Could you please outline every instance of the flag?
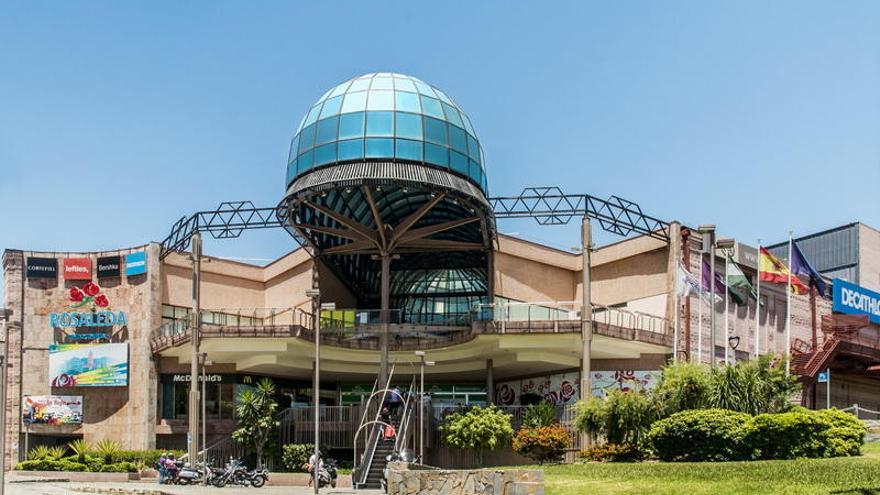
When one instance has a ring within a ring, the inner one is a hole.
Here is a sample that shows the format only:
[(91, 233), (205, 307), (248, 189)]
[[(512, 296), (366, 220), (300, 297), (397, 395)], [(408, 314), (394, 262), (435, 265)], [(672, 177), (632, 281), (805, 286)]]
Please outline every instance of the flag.
[(825, 296), (827, 292), (827, 286), (821, 274), (815, 270), (800, 250), (796, 242), (792, 241), (792, 255), (791, 266), (793, 274), (809, 278), (811, 285), (815, 287), (820, 295)]
[(729, 260), (727, 268), (727, 284), (728, 292), (735, 303), (739, 306), (743, 306), (747, 304), (747, 298), (751, 298), (757, 300), (757, 295), (753, 287), (746, 276), (737, 263)]
[[(766, 248), (760, 247), (760, 280), (772, 283), (781, 284), (787, 284), (790, 272), (788, 268), (784, 263), (774, 256), (773, 256)], [(791, 291), (795, 294), (802, 295), (809, 292), (808, 287), (804, 285), (796, 275), (791, 274)]]
[[(702, 278), (702, 290), (706, 292), (710, 291), (711, 286), (710, 282), (711, 278), (711, 269), (709, 263), (704, 259), (702, 263), (701, 280)], [(723, 300), (719, 295), (722, 296), (725, 294), (726, 287), (721, 273), (716, 270), (715, 277), (715, 282), (714, 286), (715, 292), (715, 302), (719, 302)]]
[(686, 297), (693, 295), (700, 294), (701, 291), (699, 282), (695, 276), (686, 270), (680, 262), (678, 265), (677, 289), (679, 296)]

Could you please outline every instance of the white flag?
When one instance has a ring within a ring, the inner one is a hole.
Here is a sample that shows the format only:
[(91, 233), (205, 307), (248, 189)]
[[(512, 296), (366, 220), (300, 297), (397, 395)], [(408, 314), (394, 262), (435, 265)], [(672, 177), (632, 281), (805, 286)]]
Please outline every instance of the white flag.
[(679, 263), (678, 265), (677, 288), (678, 294), (683, 297), (687, 297), (691, 295), (696, 295), (701, 293), (700, 281), (694, 275), (690, 273)]

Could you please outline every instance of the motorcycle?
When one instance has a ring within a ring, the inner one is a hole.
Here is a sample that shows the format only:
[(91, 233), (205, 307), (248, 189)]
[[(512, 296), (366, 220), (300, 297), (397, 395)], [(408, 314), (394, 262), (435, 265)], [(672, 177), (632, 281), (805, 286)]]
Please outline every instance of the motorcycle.
[[(337, 470), (336, 461), (333, 459), (328, 459), (321, 462), (318, 474), (318, 487), (323, 488), (329, 486), (332, 488), (336, 488), (338, 475)], [(311, 486), (313, 477), (314, 475), (312, 469), (309, 469), (310, 477), (309, 485)]]
[(223, 487), (229, 484), (244, 486), (252, 486), (256, 488), (263, 487), (268, 480), (268, 470), (264, 469), (254, 470), (248, 470), (241, 460), (230, 459), (224, 470), (215, 476), (210, 482), (217, 487)]
[(259, 488), (265, 485), (268, 480), (268, 470), (264, 468), (262, 469), (257, 469), (246, 472), (245, 476), (246, 480), (250, 483), (250, 485), (256, 488)]

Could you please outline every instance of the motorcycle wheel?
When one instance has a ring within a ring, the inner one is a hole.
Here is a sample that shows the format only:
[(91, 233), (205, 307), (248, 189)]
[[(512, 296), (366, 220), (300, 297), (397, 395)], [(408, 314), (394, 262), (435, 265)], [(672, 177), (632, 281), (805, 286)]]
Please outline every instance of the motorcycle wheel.
[(331, 487), (331, 488), (335, 489), (337, 484), (337, 482), (336, 478), (332, 478), (330, 483)]
[(259, 488), (265, 485), (266, 481), (266, 479), (262, 476), (255, 476), (251, 481), (251, 485), (256, 488)]
[(227, 484), (227, 480), (224, 476), (219, 478), (215, 479), (214, 484), (215, 487), (222, 488)]

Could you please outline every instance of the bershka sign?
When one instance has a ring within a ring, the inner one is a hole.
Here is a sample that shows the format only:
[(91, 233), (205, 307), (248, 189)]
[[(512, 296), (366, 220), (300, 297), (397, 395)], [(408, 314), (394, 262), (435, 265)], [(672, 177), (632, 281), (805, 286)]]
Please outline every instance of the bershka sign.
[(833, 279), (833, 304), (832, 308), (834, 312), (848, 314), (867, 315), (870, 321), (876, 324), (880, 324), (880, 293), (875, 292), (855, 284), (838, 279)]
[(91, 258), (67, 258), (63, 260), (63, 276), (64, 280), (91, 280), (92, 276)]
[(110, 256), (108, 257), (100, 257), (97, 261), (97, 278), (103, 278), (118, 277), (121, 273), (121, 256)]
[(26, 261), (26, 274), (28, 278), (56, 279), (58, 266), (56, 258), (50, 258), (28, 257)]

